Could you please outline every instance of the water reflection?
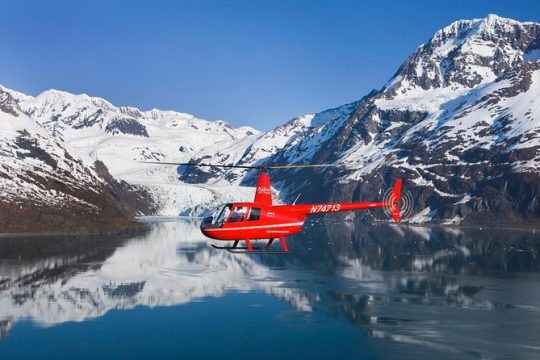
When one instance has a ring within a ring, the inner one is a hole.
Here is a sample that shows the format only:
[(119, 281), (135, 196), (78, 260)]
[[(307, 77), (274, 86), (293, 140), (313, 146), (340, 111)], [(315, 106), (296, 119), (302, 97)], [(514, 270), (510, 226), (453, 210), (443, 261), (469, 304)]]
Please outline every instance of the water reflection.
[(300, 312), (317, 312), (348, 322), (370, 337), (383, 339), (390, 344), (406, 344), (408, 351), (434, 350), (448, 357), (502, 357), (520, 354), (520, 358), (540, 356), (540, 285), (539, 262), (540, 236), (530, 231), (509, 231), (472, 229), (407, 227), (388, 224), (344, 224), (331, 218), (323, 222), (320, 218), (308, 224), (303, 232), (290, 240), (291, 255), (266, 255), (252, 256), (231, 254), (211, 248), (199, 232), (197, 221), (152, 222), (150, 232), (135, 236), (51, 239), (0, 239), (0, 336), (5, 336), (18, 320), (28, 318), (42, 325), (85, 320), (102, 316), (112, 309), (129, 309), (139, 305), (151, 307), (179, 305), (209, 297), (220, 297), (229, 292), (260, 292), (279, 299)]
[[(0, 319), (7, 321), (4, 329), (17, 319), (29, 317), (42, 324), (52, 324), (70, 321), (79, 321), (100, 316), (112, 309), (128, 309), (137, 305), (152, 306), (168, 306), (181, 304), (209, 296), (218, 297), (231, 290), (244, 291), (259, 289), (284, 299), (300, 310), (309, 310), (308, 301), (294, 289), (280, 288), (281, 282), (275, 278), (271, 267), (262, 265), (249, 256), (235, 256), (227, 252), (217, 251), (209, 247), (207, 241), (200, 236), (197, 223), (190, 221), (156, 223), (149, 234), (137, 237), (115, 249), (109, 246), (97, 250), (90, 245), (87, 254), (81, 246), (81, 254), (65, 257), (58, 255), (50, 258), (15, 261), (2, 261), (0, 267)], [(7, 251), (2, 257), (11, 255)], [(96, 257), (97, 253), (105, 257)]]

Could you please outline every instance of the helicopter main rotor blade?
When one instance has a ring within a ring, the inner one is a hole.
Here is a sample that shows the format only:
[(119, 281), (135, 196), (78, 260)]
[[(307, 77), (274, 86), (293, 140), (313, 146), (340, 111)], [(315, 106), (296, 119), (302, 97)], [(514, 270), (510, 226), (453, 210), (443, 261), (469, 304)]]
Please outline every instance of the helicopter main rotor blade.
[(181, 163), (169, 162), (147, 161), (139, 161), (139, 163), (158, 164), (163, 165), (186, 166), (211, 167), (232, 168), (255, 169), (261, 170), (268, 169), (281, 169), (304, 168), (314, 168), (337, 167), (345, 167), (353, 165), (355, 163), (348, 163), (326, 164), (307, 164), (285, 165), (272, 165), (264, 166), (266, 165), (256, 166), (227, 164), (192, 163)]
[(218, 164), (196, 163), (182, 163), (166, 162), (144, 161), (139, 161), (139, 163), (158, 164), (163, 165), (186, 166), (190, 166), (211, 167), (234, 168), (257, 169), (263, 168), (260, 166), (236, 165), (232, 164)]
[(288, 165), (271, 165), (266, 167), (266, 168), (271, 169), (279, 169), (298, 168), (309, 168), (330, 167), (344, 167), (348, 165), (349, 164), (343, 163), (339, 163), (337, 164), (308, 164)]

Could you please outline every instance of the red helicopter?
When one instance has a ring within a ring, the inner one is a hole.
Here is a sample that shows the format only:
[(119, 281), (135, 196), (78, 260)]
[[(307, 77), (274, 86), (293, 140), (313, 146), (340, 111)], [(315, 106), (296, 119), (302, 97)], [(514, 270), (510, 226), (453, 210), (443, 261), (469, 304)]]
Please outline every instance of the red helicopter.
[[(260, 166), (182, 163), (150, 162), (155, 163), (182, 166), (192, 166), (257, 169), (259, 173), (254, 202), (242, 202), (225, 204), (216, 214), (205, 217), (200, 226), (202, 233), (209, 238), (224, 241), (234, 241), (233, 246), (221, 246), (211, 245), (217, 249), (224, 249), (234, 253), (289, 253), (285, 237), (298, 233), (301, 229), (308, 215), (378, 208), (389, 208), (393, 221), (400, 222), (400, 199), (402, 183), (402, 179), (396, 179), (389, 201), (348, 203), (273, 205), (272, 200), (272, 192), (268, 170), (275, 169), (347, 166), (347, 164), (336, 164), (265, 166)], [(252, 246), (252, 240), (262, 240), (269, 239), (264, 249)], [(272, 251), (271, 247), (274, 239), (279, 239), (283, 251)], [(240, 241), (244, 241), (246, 246), (238, 247)]]

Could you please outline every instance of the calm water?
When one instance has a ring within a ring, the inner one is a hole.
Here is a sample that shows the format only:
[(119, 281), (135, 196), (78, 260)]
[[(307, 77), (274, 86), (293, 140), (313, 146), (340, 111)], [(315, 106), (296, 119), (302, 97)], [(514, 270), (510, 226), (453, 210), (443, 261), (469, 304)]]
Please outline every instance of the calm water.
[(168, 359), (191, 358), (277, 359), (282, 358), (326, 359), (330, 357), (362, 359), (540, 359), (540, 235), (529, 231), (399, 227), (387, 224), (370, 225), (314, 220), (299, 235), (289, 239), (291, 255), (239, 255), (213, 249), (199, 232), (197, 221), (152, 221), (150, 231), (142, 235), (116, 237), (0, 239), (0, 359)]

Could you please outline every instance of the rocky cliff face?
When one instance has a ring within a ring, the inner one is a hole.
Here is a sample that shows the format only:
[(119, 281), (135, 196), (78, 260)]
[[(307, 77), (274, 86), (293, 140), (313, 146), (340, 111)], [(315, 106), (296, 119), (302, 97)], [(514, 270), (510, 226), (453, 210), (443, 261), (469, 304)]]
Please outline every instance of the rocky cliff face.
[[(395, 177), (402, 177), (414, 198), (416, 216), (409, 221), (471, 224), (537, 226), (540, 222), (540, 174), (540, 105), (540, 23), (523, 23), (490, 15), (484, 19), (462, 20), (443, 28), (411, 55), (382, 89), (371, 93), (356, 103), (339, 108), (340, 114), (298, 131), (273, 153), (261, 160), (269, 164), (312, 163), (351, 163), (347, 169), (277, 171), (272, 175), (285, 198), (294, 199), (299, 193), (307, 201), (355, 201), (379, 198)], [(244, 181), (251, 182), (249, 175)]]

